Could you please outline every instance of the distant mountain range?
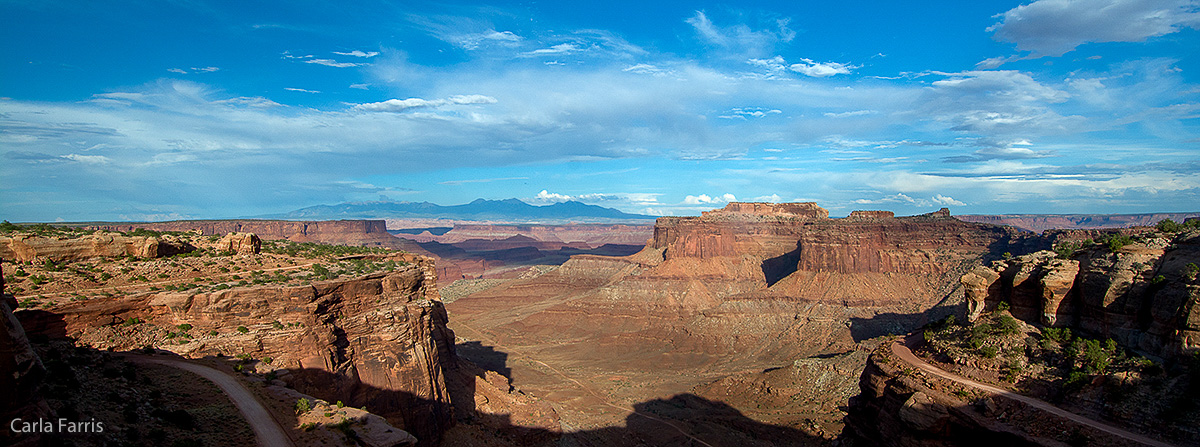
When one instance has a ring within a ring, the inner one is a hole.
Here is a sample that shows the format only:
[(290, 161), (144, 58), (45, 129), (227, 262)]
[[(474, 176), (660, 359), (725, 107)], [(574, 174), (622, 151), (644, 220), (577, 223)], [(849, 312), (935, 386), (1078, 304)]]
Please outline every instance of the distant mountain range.
[(426, 202), (394, 202), (388, 201), (366, 202), (356, 202), (308, 207), (286, 213), (257, 217), (294, 220), (377, 219), (398, 218), (434, 218), (459, 220), (528, 222), (605, 222), (652, 221), (656, 216), (625, 213), (615, 209), (571, 201), (542, 206), (534, 206), (517, 199), (492, 200), (478, 199), (467, 204), (447, 206)]

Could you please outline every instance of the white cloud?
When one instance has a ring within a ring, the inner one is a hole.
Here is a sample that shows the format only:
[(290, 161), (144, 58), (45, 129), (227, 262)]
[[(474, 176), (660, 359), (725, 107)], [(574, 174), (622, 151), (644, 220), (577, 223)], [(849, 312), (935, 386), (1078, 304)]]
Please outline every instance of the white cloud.
[(200, 72), (205, 73), (215, 72), (220, 70), (220, 68), (218, 67), (208, 66), (210, 67), (192, 67), (191, 69), (196, 72)]
[(320, 91), (312, 90), (305, 89), (301, 88), (285, 87), (284, 90), (298, 92), (309, 93), (318, 94), (316, 93), (321, 93)]
[(777, 109), (751, 108), (733, 108), (724, 115), (719, 115), (718, 118), (731, 119), (737, 119), (746, 120), (750, 118), (763, 118), (770, 115), (777, 114), (782, 114), (782, 111)]
[(852, 69), (858, 68), (858, 67), (846, 64), (831, 62), (818, 63), (810, 59), (801, 59), (802, 63), (792, 64), (788, 68), (792, 71), (812, 77), (828, 77), (840, 74), (850, 74)]
[(781, 42), (790, 42), (797, 34), (788, 27), (791, 20), (787, 18), (769, 17), (761, 19), (758, 24), (764, 28), (754, 29), (744, 23), (724, 27), (716, 25), (704, 11), (697, 11), (693, 16), (685, 20), (695, 31), (702, 41), (711, 46), (716, 47), (735, 57), (758, 57), (774, 51), (776, 45)]
[(366, 58), (374, 57), (380, 54), (379, 52), (364, 52), (360, 50), (354, 50), (350, 52), (333, 52), (333, 54)]
[(580, 49), (578, 45), (571, 43), (561, 43), (547, 48), (537, 49), (524, 54), (529, 55), (538, 56), (545, 55), (557, 55), (574, 53), (580, 51)]
[(479, 95), (457, 95), (442, 99), (427, 100), (419, 98), (410, 98), (402, 100), (396, 99), (387, 100), (382, 102), (358, 104), (354, 106), (355, 110), (371, 112), (402, 112), (410, 109), (423, 108), (435, 108), (450, 105), (460, 105), (493, 104), (498, 102), (494, 97)]
[(838, 112), (837, 113), (831, 112), (827, 112), (822, 115), (824, 116), (834, 118), (844, 118), (862, 116), (878, 114), (878, 111), (872, 110), (854, 110), (856, 111)]
[(553, 193), (549, 193), (548, 190), (541, 190), (533, 199), (533, 201), (541, 203), (557, 203), (571, 201), (575, 199), (568, 195)]
[(988, 28), (997, 40), (1015, 43), (1019, 50), (1033, 52), (1035, 56), (1060, 56), (1087, 42), (1142, 42), (1149, 38), (1175, 33), (1186, 27), (1200, 28), (1200, 13), (1194, 0), (1039, 0), (1028, 4), (1019, 6), (996, 16), (1001, 21)]
[(367, 64), (362, 63), (358, 63), (338, 62), (334, 60), (330, 59), (309, 59), (304, 62), (307, 63), (323, 65), (338, 68), (345, 68), (362, 66)]
[(170, 68), (166, 71), (170, 72), (182, 74), (186, 74), (188, 73), (186, 70), (178, 68)]
[(102, 165), (107, 164), (111, 161), (108, 157), (100, 155), (90, 155), (68, 154), (61, 157), (64, 159), (70, 160), (86, 164), (95, 165)]
[(371, 84), (367, 83), (360, 83), (358, 84), (350, 84), (349, 88), (365, 90), (368, 90)]
[(932, 198), (933, 202), (941, 205), (948, 206), (965, 206), (966, 203), (956, 200), (951, 197), (938, 194)]
[(732, 194), (727, 193), (720, 196), (712, 197), (705, 194), (702, 194), (698, 196), (688, 195), (684, 198), (683, 204), (691, 205), (710, 204), (716, 204), (736, 201), (736, 197)]

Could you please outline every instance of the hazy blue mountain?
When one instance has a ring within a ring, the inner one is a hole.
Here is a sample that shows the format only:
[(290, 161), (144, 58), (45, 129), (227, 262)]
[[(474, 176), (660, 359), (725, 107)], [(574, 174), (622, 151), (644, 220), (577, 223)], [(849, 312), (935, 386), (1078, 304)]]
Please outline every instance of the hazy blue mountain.
[(579, 222), (644, 221), (654, 220), (656, 216), (625, 213), (615, 209), (571, 201), (542, 206), (534, 206), (517, 199), (492, 200), (478, 199), (467, 204), (444, 206), (428, 202), (394, 202), (388, 201), (366, 202), (356, 202), (308, 207), (286, 213), (257, 217), (268, 218), (315, 220), (348, 219), (420, 218), (438, 218), (463, 220), (518, 221), (575, 221)]

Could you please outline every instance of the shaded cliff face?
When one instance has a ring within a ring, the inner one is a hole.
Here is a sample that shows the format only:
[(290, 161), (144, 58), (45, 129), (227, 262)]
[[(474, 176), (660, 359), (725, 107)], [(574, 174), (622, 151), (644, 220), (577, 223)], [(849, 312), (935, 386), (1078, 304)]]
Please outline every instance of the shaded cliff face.
[(1195, 265), (1200, 264), (1200, 231), (1175, 235), (1146, 233), (1137, 240), (1114, 251), (1106, 245), (1098, 244), (1075, 251), (1068, 259), (1062, 259), (1053, 252), (1040, 252), (976, 268), (962, 278), (973, 316), (1004, 301), (1011, 304), (1013, 316), (1050, 326), (1071, 327), (1098, 338), (1112, 338), (1122, 345), (1161, 358), (1171, 358), (1200, 348), (1200, 283)]
[[(446, 365), (454, 366), (453, 333), (445, 327), (447, 316), (437, 295), (435, 270), (431, 259), (409, 255), (398, 256), (410, 263), (394, 271), (301, 286), (240, 288), (198, 294), (176, 293), (145, 294), (81, 302), (55, 308), (54, 312), (26, 311), (18, 313), (29, 330), (56, 335), (69, 335), (97, 348), (129, 349), (152, 345), (190, 357), (245, 355), (291, 371), (290, 384), (300, 391), (331, 401), (341, 400), (354, 407), (365, 406), (421, 439), (423, 445), (435, 445), (452, 422), (450, 399), (445, 383)], [(186, 324), (195, 336), (182, 342), (167, 334)], [(128, 324), (135, 317), (147, 323)]]
[[(22, 326), (12, 312), (18, 303), (4, 293), (3, 272), (0, 270), (0, 403), (0, 420), (7, 422), (19, 417), (28, 420), (49, 417), (50, 411), (40, 392), (46, 374), (46, 370), (30, 343)], [(6, 428), (0, 431), (0, 443), (17, 446), (24, 445), (37, 445), (41, 438), (36, 435), (26, 436), (19, 440)]]

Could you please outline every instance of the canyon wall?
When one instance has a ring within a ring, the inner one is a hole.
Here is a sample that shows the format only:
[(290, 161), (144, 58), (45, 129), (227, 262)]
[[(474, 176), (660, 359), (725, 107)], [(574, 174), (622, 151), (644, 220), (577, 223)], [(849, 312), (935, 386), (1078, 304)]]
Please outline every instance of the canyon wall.
[(956, 216), (960, 220), (970, 222), (985, 223), (997, 225), (1007, 225), (1039, 233), (1047, 230), (1058, 229), (1092, 229), (1123, 228), (1139, 226), (1153, 226), (1162, 220), (1169, 219), (1180, 223), (1192, 218), (1200, 217), (1200, 213), (1159, 213), (1116, 215), (1088, 214), (1018, 214), (996, 215), (970, 215)]
[[(17, 306), (17, 301), (4, 293), (3, 271), (0, 269), (0, 403), (0, 419), (6, 423), (17, 418), (28, 420), (48, 419), (51, 413), (40, 392), (46, 376), (46, 369), (32, 347), (23, 327), (12, 312)], [(18, 436), (6, 427), (0, 430), (0, 443), (17, 447), (40, 445), (41, 436), (37, 434)]]
[(200, 220), (196, 221), (178, 221), (143, 223), (112, 223), (88, 226), (87, 229), (128, 232), (138, 229), (181, 232), (198, 231), (205, 235), (222, 235), (230, 233), (253, 233), (264, 239), (272, 240), (285, 239), (297, 242), (308, 242), (347, 245), (377, 245), (387, 247), (397, 246), (402, 242), (389, 234), (384, 220), (296, 221), (262, 220)]
[[(167, 292), (91, 300), (59, 306), (52, 311), (25, 311), (17, 313), (29, 331), (76, 338), (97, 348), (133, 349), (152, 344), (191, 357), (244, 355), (270, 363), (295, 389), (331, 402), (339, 400), (387, 417), (393, 424), (417, 436), (424, 445), (436, 445), (452, 421), (453, 414), (445, 376), (456, 363), (453, 333), (445, 327), (447, 316), (436, 291), (436, 276), (432, 259), (402, 253), (394, 257), (409, 264), (394, 271), (300, 286), (238, 288), (197, 294)], [(161, 336), (186, 323), (195, 338), (184, 344), (170, 343)], [(148, 323), (131, 325), (122, 323), (136, 317)]]
[(1143, 231), (1139, 240), (1113, 251), (1106, 244), (1096, 244), (1077, 251), (1065, 258), (1046, 251), (999, 261), (974, 269), (961, 279), (966, 288), (971, 314), (976, 315), (1003, 302), (1009, 303), (1014, 316), (1049, 326), (1071, 327), (1096, 338), (1112, 338), (1122, 345), (1159, 358), (1170, 358), (1200, 349), (1200, 285), (1196, 265), (1200, 264), (1200, 232), (1165, 235)]
[[(605, 244), (630, 244), (643, 245), (652, 235), (653, 225), (589, 225), (585, 224), (567, 225), (506, 225), (454, 223), (452, 229), (442, 235), (434, 235), (427, 231), (419, 234), (398, 234), (399, 237), (421, 242), (459, 243), (473, 239), (488, 240), (496, 240), (519, 236), (530, 238), (537, 241), (566, 243), (581, 242), (592, 248)], [(397, 225), (405, 223), (401, 221)]]
[(645, 368), (725, 370), (750, 365), (769, 365), (821, 353), (850, 351), (858, 340), (889, 333), (902, 333), (947, 314), (963, 299), (957, 279), (981, 259), (996, 259), (1005, 251), (1021, 253), (1039, 248), (1042, 240), (1014, 229), (957, 221), (943, 211), (921, 216), (897, 218), (886, 212), (855, 213), (851, 219), (829, 219), (827, 211), (814, 204), (734, 204), (698, 217), (666, 217), (658, 219), (652, 239), (641, 253), (623, 257), (576, 256), (557, 268), (464, 297), (447, 306), (459, 321), (517, 344), (552, 344), (578, 358)]
[(0, 258), (24, 262), (47, 260), (56, 261), (73, 261), (104, 257), (115, 257), (130, 256), (144, 258), (154, 258), (189, 252), (195, 249), (189, 243), (173, 237), (124, 236), (111, 233), (90, 234), (72, 238), (57, 236), (45, 237), (27, 233), (16, 233), (9, 236), (0, 236)]

